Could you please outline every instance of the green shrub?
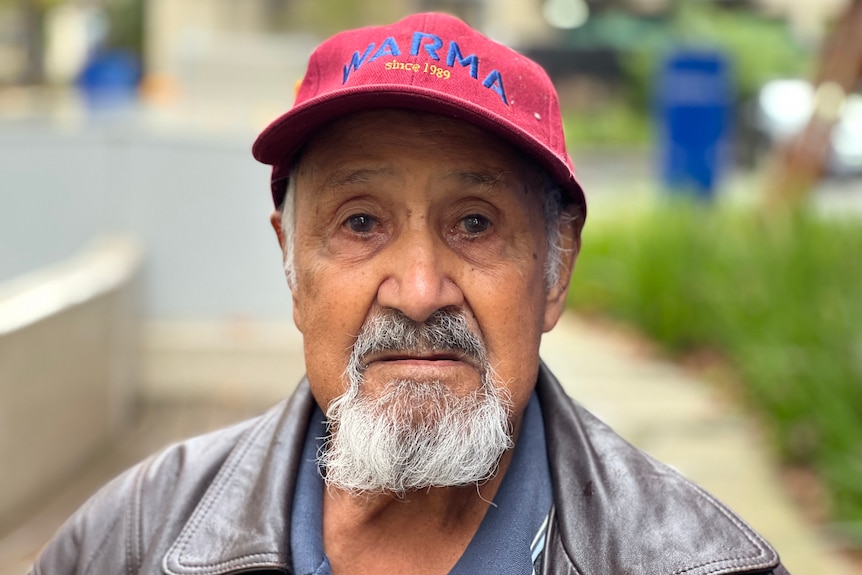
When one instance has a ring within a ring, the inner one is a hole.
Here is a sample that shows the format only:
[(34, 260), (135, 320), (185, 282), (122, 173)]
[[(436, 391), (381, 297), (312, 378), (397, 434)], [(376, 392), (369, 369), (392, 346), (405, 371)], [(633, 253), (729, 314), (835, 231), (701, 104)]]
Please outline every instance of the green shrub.
[(673, 353), (709, 348), (727, 357), (745, 385), (748, 396), (770, 426), (781, 456), (788, 462), (812, 466), (830, 489), (836, 518), (859, 525), (862, 520), (862, 267), (858, 258), (862, 251), (862, 220), (825, 220), (807, 213), (765, 218), (751, 213), (670, 201), (641, 213), (623, 214), (613, 220), (590, 221), (585, 230), (584, 245), (570, 289), (570, 306), (582, 311), (604, 313), (635, 324)]
[(572, 149), (584, 149), (608, 147), (626, 147), (645, 148), (652, 139), (650, 123), (648, 117), (620, 99), (613, 99), (601, 104), (595, 104), (592, 109), (575, 113), (570, 111), (564, 115), (564, 122), (567, 145)]

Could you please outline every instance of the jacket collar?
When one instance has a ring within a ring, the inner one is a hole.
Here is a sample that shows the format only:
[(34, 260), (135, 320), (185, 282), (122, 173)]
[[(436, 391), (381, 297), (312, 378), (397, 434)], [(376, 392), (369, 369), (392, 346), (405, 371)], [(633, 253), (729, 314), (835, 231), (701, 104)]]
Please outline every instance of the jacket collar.
[(571, 400), (548, 369), (542, 364), (536, 385), (544, 416), (555, 503), (554, 516), (546, 550), (546, 572), (591, 575), (629, 573), (704, 575), (769, 570), (779, 565), (778, 555), (757, 533), (717, 500), (673, 470), (630, 445), (586, 410)]
[[(777, 553), (745, 523), (714, 498), (666, 466), (635, 449), (579, 405), (572, 402), (549, 370), (542, 364), (536, 386), (544, 418), (555, 505), (545, 553), (545, 572), (587, 575), (638, 573), (704, 575), (772, 569), (779, 563)], [(314, 401), (305, 378), (290, 399), (273, 408), (245, 433), (205, 493), (197, 507), (166, 555), (163, 566), (167, 575), (222, 575), (255, 569), (289, 572), (291, 563), (289, 549), (290, 511), (298, 466)]]

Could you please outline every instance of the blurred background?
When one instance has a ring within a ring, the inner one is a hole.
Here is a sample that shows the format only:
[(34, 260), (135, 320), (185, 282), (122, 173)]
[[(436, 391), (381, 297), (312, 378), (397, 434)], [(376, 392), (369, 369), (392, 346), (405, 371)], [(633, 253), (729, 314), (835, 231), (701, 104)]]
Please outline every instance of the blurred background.
[(303, 373), (301, 340), (295, 330), (277, 244), (266, 219), (271, 209), (267, 169), (251, 159), (250, 145), (261, 128), (289, 107), (309, 54), (319, 41), (344, 28), (392, 22), (413, 11), (446, 10), (543, 64), (560, 93), (569, 148), (590, 200), (590, 217), (570, 297), (571, 312), (593, 326), (624, 325), (655, 344), (659, 354), (694, 369), (757, 422), (781, 471), (782, 483), (809, 521), (851, 555), (862, 546), (862, 302), (862, 95), (862, 1), (848, 0), (237, 0), (0, 0), (0, 533), (0, 574), (20, 572), (57, 523), (108, 477), (166, 443), (258, 412), (288, 394)]

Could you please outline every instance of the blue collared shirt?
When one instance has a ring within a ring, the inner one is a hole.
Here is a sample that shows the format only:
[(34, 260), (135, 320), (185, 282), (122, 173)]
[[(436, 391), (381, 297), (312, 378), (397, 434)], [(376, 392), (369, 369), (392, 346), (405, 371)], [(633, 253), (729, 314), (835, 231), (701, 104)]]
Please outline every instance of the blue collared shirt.
[[(538, 564), (544, 548), (546, 524), (552, 501), (552, 492), (541, 408), (534, 392), (525, 411), (522, 429), (509, 468), (479, 528), (464, 553), (451, 571), (449, 575), (469, 575), (479, 573), (493, 573), (503, 575), (529, 575), (534, 572), (533, 566)], [(291, 518), (290, 544), (295, 575), (331, 575), (330, 564), (324, 552), (322, 532), (322, 503), (324, 483), (316, 461), (316, 455), (326, 433), (323, 413), (316, 407), (307, 434), (301, 464), (299, 468)]]

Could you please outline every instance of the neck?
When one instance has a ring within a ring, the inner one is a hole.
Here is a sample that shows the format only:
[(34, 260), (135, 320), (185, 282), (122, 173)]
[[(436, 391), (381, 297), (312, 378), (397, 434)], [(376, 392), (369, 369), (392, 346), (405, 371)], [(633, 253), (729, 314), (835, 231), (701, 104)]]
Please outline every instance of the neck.
[(343, 573), (384, 573), (420, 574), (447, 573), (457, 562), (478, 529), (501, 483), (512, 457), (513, 450), (509, 450), (501, 457), (497, 472), (492, 479), (480, 485), (433, 488), (411, 492), (402, 498), (387, 494), (351, 494), (330, 486), (324, 495), (323, 508), (323, 525), (324, 545), (335, 575)]

